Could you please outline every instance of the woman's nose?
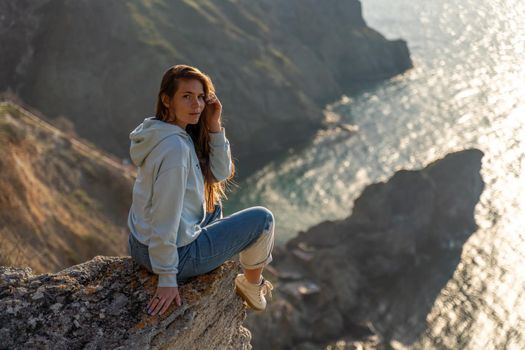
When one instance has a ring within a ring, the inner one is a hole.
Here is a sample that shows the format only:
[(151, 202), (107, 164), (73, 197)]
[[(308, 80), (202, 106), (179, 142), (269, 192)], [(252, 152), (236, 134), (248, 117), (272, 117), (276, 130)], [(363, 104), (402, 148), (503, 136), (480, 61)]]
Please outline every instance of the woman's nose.
[(198, 99), (199, 98), (194, 98), (193, 100), (192, 98), (192, 102), (191, 106), (194, 108), (196, 108), (200, 107), (200, 103)]

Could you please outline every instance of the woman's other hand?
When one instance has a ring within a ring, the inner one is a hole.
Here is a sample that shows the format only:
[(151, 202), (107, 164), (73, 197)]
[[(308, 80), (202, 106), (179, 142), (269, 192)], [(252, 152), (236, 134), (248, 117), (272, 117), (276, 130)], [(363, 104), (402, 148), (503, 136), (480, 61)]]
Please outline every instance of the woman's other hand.
[(221, 129), (221, 125), (220, 121), (222, 110), (222, 105), (217, 97), (214, 93), (210, 93), (206, 101), (207, 106), (207, 127), (210, 132), (219, 132)]
[(155, 294), (148, 304), (147, 308), (148, 310), (148, 314), (153, 315), (159, 314), (162, 315), (169, 307), (173, 300), (175, 300), (177, 306), (181, 306), (181, 299), (179, 294), (178, 287), (158, 287)]

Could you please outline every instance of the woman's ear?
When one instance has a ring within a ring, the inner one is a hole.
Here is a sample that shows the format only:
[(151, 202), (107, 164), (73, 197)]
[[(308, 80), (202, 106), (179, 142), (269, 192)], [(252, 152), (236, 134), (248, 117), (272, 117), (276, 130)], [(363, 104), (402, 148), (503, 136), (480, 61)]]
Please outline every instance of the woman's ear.
[(165, 107), (168, 108), (169, 108), (169, 98), (166, 94), (162, 94), (161, 97), (162, 102)]

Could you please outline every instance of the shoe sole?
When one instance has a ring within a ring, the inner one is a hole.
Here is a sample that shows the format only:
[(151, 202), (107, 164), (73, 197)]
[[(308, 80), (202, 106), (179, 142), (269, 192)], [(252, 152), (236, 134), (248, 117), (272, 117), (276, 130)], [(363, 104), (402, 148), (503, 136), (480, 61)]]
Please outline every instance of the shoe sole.
[(249, 300), (247, 296), (236, 286), (235, 285), (235, 290), (238, 295), (245, 301), (250, 308), (255, 310), (256, 311), (264, 311), (265, 309), (255, 307)]

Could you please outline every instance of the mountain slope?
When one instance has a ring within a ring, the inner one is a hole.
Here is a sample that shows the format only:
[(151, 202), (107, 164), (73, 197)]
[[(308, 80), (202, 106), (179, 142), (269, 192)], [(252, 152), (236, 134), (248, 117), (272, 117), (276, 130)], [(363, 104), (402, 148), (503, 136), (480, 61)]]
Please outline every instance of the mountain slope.
[(54, 271), (87, 260), (96, 255), (126, 255), (127, 233), (126, 222), (131, 196), (133, 172), (90, 145), (68, 135), (13, 103), (3, 101), (0, 105), (0, 193), (0, 265), (28, 266), (39, 272)]
[(362, 17), (361, 4), (356, 0), (327, 0), (322, 3), (312, 0), (243, 0), (191, 1), (135, 0), (126, 2), (93, 0), (22, 0), (0, 3), (0, 40), (8, 49), (0, 58), (0, 90), (10, 90), (51, 118), (62, 115), (72, 119), (79, 134), (103, 149), (124, 158), (128, 156), (128, 133), (145, 117), (154, 114), (154, 105), (163, 72), (170, 66), (180, 63), (195, 65), (211, 76), (224, 107), (224, 120), (234, 156), (239, 161), (238, 174), (245, 175), (292, 147), (307, 142), (323, 123), (322, 109), (326, 103), (337, 99), (350, 88), (371, 80), (384, 79), (404, 71), (412, 66), (406, 43), (402, 40), (390, 41), (366, 25)]

